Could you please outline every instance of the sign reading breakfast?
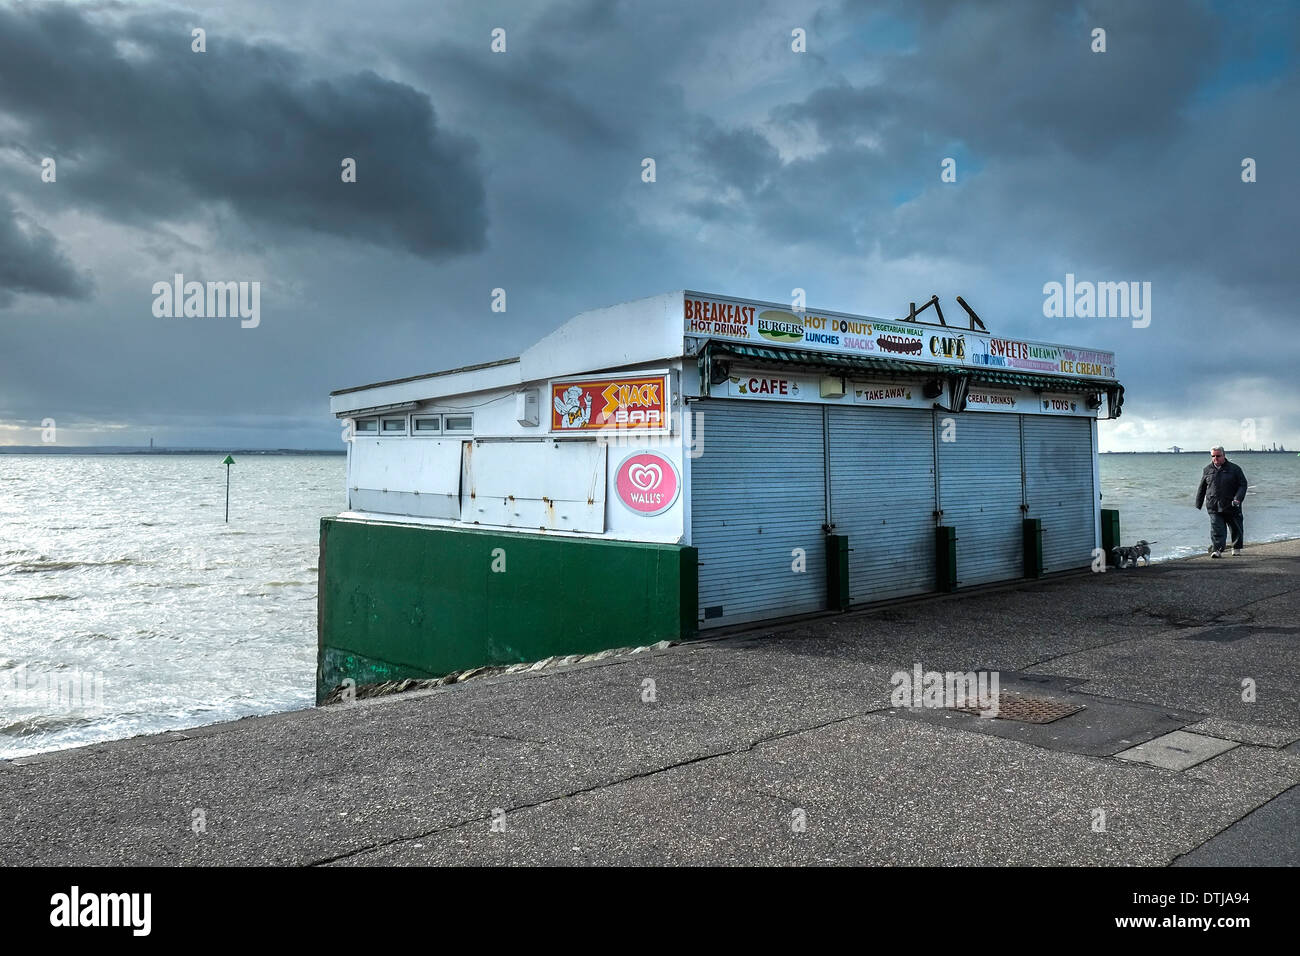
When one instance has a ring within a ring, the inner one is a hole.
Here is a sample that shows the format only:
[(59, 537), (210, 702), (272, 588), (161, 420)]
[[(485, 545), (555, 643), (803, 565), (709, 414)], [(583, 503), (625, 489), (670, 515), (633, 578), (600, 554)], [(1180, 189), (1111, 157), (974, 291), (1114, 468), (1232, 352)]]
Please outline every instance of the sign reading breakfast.
[(681, 483), (679, 474), (674, 463), (662, 455), (652, 452), (639, 452), (629, 456), (619, 465), (615, 477), (616, 495), (626, 508), (645, 516), (654, 516), (667, 511), (675, 502), (680, 492)]
[(570, 432), (593, 431), (608, 428), (649, 432), (666, 430), (669, 422), (668, 376), (662, 374), (650, 376), (607, 378), (573, 381), (552, 382), (550, 386), (551, 432)]
[(766, 303), (708, 296), (687, 292), (684, 301), (684, 326), (686, 335), (772, 346), (783, 346), (852, 355), (861, 355), (948, 366), (997, 368), (1101, 379), (1115, 379), (1114, 353), (1003, 338), (979, 332), (870, 319), (831, 312), (794, 312)]

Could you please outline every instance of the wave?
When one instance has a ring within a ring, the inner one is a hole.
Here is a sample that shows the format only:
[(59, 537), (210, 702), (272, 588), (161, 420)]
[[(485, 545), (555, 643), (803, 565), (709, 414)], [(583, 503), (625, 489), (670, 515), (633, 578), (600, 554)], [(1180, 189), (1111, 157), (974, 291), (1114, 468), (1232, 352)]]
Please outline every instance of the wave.
[(66, 713), (62, 714), (34, 714), (26, 716), (8, 718), (0, 722), (0, 736), (21, 737), (44, 734), (95, 723), (99, 716)]
[(43, 560), (14, 562), (5, 564), (0, 564), (0, 568), (7, 568), (9, 573), (16, 574), (49, 573), (72, 570), (80, 568), (128, 566), (140, 564), (135, 559), (126, 557), (108, 561), (61, 561)]

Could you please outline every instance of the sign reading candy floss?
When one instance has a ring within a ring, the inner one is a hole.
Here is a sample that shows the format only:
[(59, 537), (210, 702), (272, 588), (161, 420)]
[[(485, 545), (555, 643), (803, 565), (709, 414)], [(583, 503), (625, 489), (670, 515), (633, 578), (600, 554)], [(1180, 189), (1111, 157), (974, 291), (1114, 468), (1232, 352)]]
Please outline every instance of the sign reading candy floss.
[(664, 456), (651, 452), (637, 452), (623, 460), (616, 472), (616, 493), (621, 502), (632, 511), (645, 516), (653, 516), (665, 512), (675, 503), (680, 491), (681, 482), (676, 466)]

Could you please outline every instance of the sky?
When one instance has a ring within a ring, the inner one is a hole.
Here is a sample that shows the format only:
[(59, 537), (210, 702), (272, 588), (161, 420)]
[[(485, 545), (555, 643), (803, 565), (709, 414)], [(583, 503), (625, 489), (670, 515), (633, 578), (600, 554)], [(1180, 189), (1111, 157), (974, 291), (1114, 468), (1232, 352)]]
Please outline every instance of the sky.
[[(961, 294), (995, 334), (1113, 350), (1126, 396), (1122, 418), (1100, 423), (1102, 450), (1299, 445), (1300, 166), (1300, 7), (1297, 3), (866, 0), (559, 0), (440, 2), (405, 0), (239, 0), (193, 7), (137, 2), (0, 2), (0, 444), (135, 445), (342, 449), (339, 426), (327, 409), (330, 390), (515, 355), (579, 311), (682, 288), (784, 303), (803, 288), (809, 308), (894, 318), (937, 293), (951, 322)], [(259, 282), (257, 318), (160, 316), (155, 284), (185, 281)], [(1149, 291), (1149, 319), (1045, 314), (1046, 284), (1133, 281)], [(343, 159), (356, 160), (356, 182), (342, 182)], [(655, 181), (642, 180), (644, 158), (655, 159)], [(491, 308), (496, 288), (505, 289), (505, 312)]]

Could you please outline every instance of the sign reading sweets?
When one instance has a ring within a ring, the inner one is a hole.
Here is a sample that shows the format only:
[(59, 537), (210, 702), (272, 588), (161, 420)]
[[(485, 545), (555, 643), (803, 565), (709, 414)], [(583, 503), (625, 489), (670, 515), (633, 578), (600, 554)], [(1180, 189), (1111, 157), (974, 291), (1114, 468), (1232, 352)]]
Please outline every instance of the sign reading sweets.
[(687, 292), (684, 299), (684, 326), (686, 335), (816, 350), (840, 354), (873, 356), (947, 366), (995, 368), (1063, 375), (1080, 378), (1115, 379), (1115, 359), (1113, 353), (997, 337), (984, 333), (877, 320), (832, 312), (793, 312), (765, 303), (710, 296)]
[(667, 511), (675, 502), (680, 491), (681, 482), (676, 466), (667, 458), (654, 452), (638, 452), (624, 459), (616, 471), (615, 485), (618, 498), (629, 510), (645, 516), (654, 516)]
[(623, 377), (554, 382), (550, 386), (551, 432), (570, 432), (593, 431), (607, 428), (651, 432), (667, 430), (669, 421), (668, 375), (662, 374), (648, 376)]

